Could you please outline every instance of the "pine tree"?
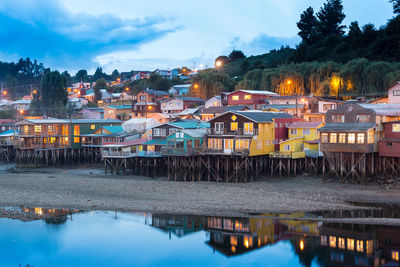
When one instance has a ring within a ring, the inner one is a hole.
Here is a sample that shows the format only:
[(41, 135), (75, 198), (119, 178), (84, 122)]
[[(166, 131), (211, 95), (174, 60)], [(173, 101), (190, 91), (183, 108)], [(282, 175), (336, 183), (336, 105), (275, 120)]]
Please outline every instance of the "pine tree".
[(400, 0), (389, 0), (389, 3), (390, 1), (393, 5), (394, 14), (400, 14)]
[(324, 39), (330, 35), (343, 36), (345, 26), (341, 24), (345, 17), (343, 10), (342, 0), (328, 0), (323, 6), (317, 14), (318, 22), (318, 33), (320, 37)]
[(300, 21), (297, 24), (297, 26), (300, 30), (298, 34), (301, 37), (303, 42), (307, 44), (311, 44), (313, 40), (313, 35), (317, 22), (317, 20), (314, 14), (314, 11), (312, 7), (310, 7), (302, 13), (300, 17)]

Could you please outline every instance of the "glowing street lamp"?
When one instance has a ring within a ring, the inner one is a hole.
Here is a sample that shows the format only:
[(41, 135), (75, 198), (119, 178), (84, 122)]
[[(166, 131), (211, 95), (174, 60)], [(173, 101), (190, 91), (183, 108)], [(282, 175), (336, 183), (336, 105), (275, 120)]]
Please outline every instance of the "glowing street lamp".
[(130, 90), (129, 87), (126, 87), (125, 90), (127, 92)]
[(301, 240), (299, 246), (301, 251), (305, 250), (304, 249), (304, 242), (305, 241)]
[(222, 61), (219, 60), (215, 62), (215, 67), (218, 68), (222, 67), (223, 64)]
[(37, 94), (37, 90), (36, 89), (32, 91), (33, 94)]
[(288, 80), (287, 83), (289, 85), (293, 82), (290, 80)]
[(196, 89), (200, 88), (199, 87), (199, 85), (198, 84), (194, 84), (193, 88), (194, 87)]
[(3, 91), (4, 92), (2, 93), (5, 97), (7, 95), (7, 91)]

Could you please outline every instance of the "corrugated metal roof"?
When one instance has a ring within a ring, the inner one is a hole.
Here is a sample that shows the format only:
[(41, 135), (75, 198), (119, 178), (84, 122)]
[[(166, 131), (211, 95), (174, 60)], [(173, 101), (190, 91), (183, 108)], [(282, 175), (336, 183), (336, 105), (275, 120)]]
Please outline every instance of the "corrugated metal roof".
[[(296, 105), (294, 104), (270, 104), (266, 106), (267, 109), (270, 108), (281, 110), (286, 109), (296, 109)], [(304, 104), (298, 103), (297, 108), (300, 109), (304, 106)]]
[(111, 108), (118, 109), (116, 110), (125, 109), (132, 109), (132, 105), (109, 105), (111, 106), (106, 106), (106, 107)]
[(154, 139), (150, 140), (143, 144), (146, 145), (166, 145), (167, 143), (166, 139)]
[(192, 122), (180, 121), (176, 121), (178, 122), (173, 122), (167, 123), (167, 124), (183, 129), (188, 129), (205, 128), (209, 128), (210, 126), (210, 124), (209, 123), (201, 122)]
[(355, 123), (329, 123), (319, 129), (320, 132), (363, 132), (376, 128), (376, 124), (374, 123), (359, 123), (353, 122)]
[(357, 104), (360, 106), (367, 109), (371, 109), (375, 111), (376, 115), (387, 116), (400, 116), (400, 104)]
[(25, 119), (16, 123), (17, 125), (24, 124), (26, 124), (23, 122), (29, 122), (35, 124), (54, 124), (69, 123), (70, 121), (71, 120), (61, 119)]
[(0, 133), (0, 137), (5, 137), (14, 136), (14, 132), (15, 134), (17, 134), (21, 131), (15, 131), (15, 133), (14, 130), (9, 130), (7, 131), (6, 131), (2, 133)]
[(280, 112), (274, 112), (254, 111), (235, 111), (237, 112), (232, 112), (232, 113), (240, 115), (250, 119), (256, 122), (272, 122), (274, 118), (275, 119), (280, 118), (293, 118), (293, 116), (289, 114)]
[(70, 122), (70, 121), (75, 124), (79, 124), (80, 123), (84, 124), (87, 123), (87, 124), (94, 123), (122, 123), (122, 121), (113, 119), (73, 119), (71, 120), (65, 120), (66, 122)]
[(235, 106), (228, 106), (212, 107), (206, 108), (201, 110), (201, 114), (221, 114), (230, 111), (240, 111), (246, 109), (247, 107), (242, 105), (239, 105)]
[[(206, 134), (206, 129), (204, 128), (200, 129), (190, 129), (180, 130), (175, 133), (182, 132), (192, 137), (196, 137), (201, 138), (205, 136)], [(169, 136), (176, 134), (174, 133)]]
[(244, 90), (240, 89), (230, 93), (231, 94), (239, 91), (251, 94), (268, 95), (274, 96), (278, 96), (278, 94), (270, 91), (266, 91), (252, 90)]
[(320, 126), (323, 122), (315, 122), (301, 121), (297, 121), (299, 122), (294, 122), (289, 124), (287, 127), (288, 128), (316, 128)]
[(124, 131), (122, 127), (123, 126), (105, 126), (101, 127), (112, 133), (119, 133), (124, 132)]

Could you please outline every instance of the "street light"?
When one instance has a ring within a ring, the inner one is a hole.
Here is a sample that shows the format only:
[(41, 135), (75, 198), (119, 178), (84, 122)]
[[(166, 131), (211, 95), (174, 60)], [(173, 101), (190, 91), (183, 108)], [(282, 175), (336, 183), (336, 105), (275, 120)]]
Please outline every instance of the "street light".
[(200, 87), (199, 86), (198, 84), (194, 84), (194, 88), (196, 89)]
[(222, 61), (219, 60), (215, 62), (215, 67), (218, 68), (222, 67), (223, 64)]
[(35, 90), (37, 89), (33, 90), (32, 94), (33, 92), (33, 94), (37, 94), (37, 90)]
[(130, 90), (129, 87), (126, 87), (125, 90), (126, 91), (128, 92)]

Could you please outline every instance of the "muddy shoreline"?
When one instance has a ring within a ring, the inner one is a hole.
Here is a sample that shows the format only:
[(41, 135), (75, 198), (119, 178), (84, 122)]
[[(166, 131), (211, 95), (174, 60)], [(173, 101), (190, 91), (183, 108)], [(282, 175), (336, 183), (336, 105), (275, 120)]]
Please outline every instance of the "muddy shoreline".
[[(60, 168), (30, 169), (12, 173), (5, 171), (0, 171), (0, 207), (20, 206), (73, 209), (84, 210), (106, 210), (203, 215), (236, 216), (248, 216), (252, 214), (277, 213), (287, 213), (299, 211), (311, 212), (315, 211), (369, 209), (371, 205), (379, 206), (383, 204), (400, 206), (400, 185), (394, 185), (390, 187), (371, 185), (367, 186), (342, 184), (335, 182), (324, 183), (321, 178), (305, 176), (278, 178), (272, 178), (268, 177), (246, 184), (203, 182), (176, 182), (168, 181), (165, 177), (155, 178), (132, 176), (105, 176), (101, 169), (88, 166), (81, 166), (74, 168)], [(369, 220), (374, 224), (383, 224), (400, 225), (400, 219), (392, 218), (376, 218)], [(368, 223), (368, 218), (360, 219), (359, 223)], [(356, 223), (357, 219), (346, 219)]]

